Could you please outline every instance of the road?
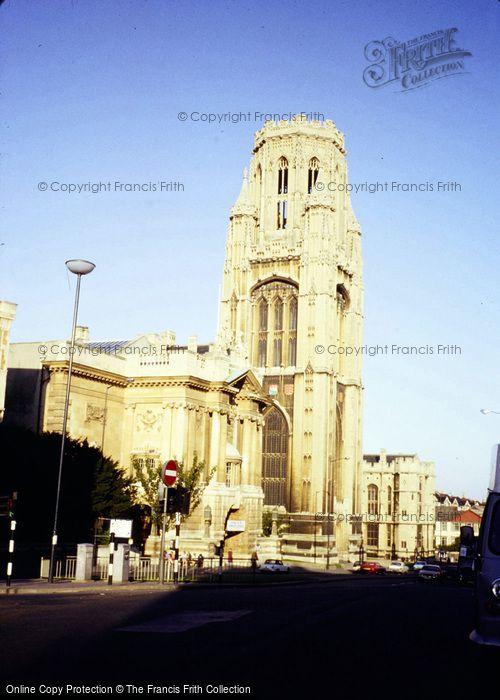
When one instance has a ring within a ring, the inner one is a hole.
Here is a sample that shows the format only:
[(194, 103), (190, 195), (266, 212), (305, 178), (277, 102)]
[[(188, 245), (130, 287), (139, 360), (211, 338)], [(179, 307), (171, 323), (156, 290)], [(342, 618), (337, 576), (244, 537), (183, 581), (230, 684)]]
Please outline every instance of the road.
[[(426, 700), (438, 697), (468, 698), (491, 677), (497, 685), (500, 650), (479, 648), (467, 641), (473, 622), (473, 590), (450, 584), (420, 583), (411, 578), (353, 576), (350, 580), (317, 579), (302, 585), (205, 588), (184, 588), (177, 590), (129, 589), (77, 594), (6, 596), (0, 598), (2, 666), (2, 685), (48, 686), (85, 685), (124, 686), (126, 695), (152, 694), (213, 696), (244, 693), (207, 691), (206, 685), (250, 687), (251, 697), (289, 696), (345, 693), (349, 698), (380, 697), (402, 692), (401, 697), (416, 697), (423, 692)], [(148, 692), (147, 684), (164, 688), (163, 693)]]

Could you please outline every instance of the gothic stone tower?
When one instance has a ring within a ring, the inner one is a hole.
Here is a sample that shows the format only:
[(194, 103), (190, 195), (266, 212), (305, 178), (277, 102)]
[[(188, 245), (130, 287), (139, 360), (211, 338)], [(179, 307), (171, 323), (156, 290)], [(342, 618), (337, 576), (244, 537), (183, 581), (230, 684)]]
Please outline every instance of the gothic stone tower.
[(352, 210), (346, 187), (348, 181), (343, 137), (332, 121), (310, 122), (299, 115), (290, 121), (269, 122), (257, 133), (249, 172), (245, 171), (241, 193), (230, 214), (220, 309), (219, 345), (243, 355), (274, 402), (266, 416), (263, 440), (262, 485), (266, 505), (284, 506), (288, 513), (337, 513), (334, 533), (338, 552), (347, 550), (352, 526), (340, 523), (343, 517), (357, 512), (360, 490), (362, 394), (360, 354), (345, 354), (345, 350), (362, 346), (362, 270), (360, 228)]

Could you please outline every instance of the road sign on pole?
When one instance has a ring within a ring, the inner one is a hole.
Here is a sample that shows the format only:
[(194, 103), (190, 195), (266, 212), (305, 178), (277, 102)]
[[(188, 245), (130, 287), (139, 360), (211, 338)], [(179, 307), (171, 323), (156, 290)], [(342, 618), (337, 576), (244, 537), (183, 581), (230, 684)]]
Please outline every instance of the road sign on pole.
[(162, 478), (163, 482), (167, 487), (171, 487), (175, 484), (177, 477), (178, 463), (174, 460), (169, 460), (163, 465), (163, 469)]

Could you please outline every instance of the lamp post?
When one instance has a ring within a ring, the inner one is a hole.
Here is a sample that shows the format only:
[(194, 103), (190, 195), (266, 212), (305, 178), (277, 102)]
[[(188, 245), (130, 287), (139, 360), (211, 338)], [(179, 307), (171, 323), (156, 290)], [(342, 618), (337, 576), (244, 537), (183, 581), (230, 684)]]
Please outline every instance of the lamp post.
[(48, 581), (52, 584), (54, 576), (55, 550), (57, 543), (57, 531), (61, 482), (66, 434), (73, 362), (80, 289), (81, 277), (90, 273), (94, 270), (95, 266), (93, 263), (85, 260), (76, 259), (66, 261), (66, 266), (72, 273), (77, 275), (77, 282), (75, 296), (73, 319), (69, 361), (62, 429), (62, 434), (59, 464), (54, 520)]

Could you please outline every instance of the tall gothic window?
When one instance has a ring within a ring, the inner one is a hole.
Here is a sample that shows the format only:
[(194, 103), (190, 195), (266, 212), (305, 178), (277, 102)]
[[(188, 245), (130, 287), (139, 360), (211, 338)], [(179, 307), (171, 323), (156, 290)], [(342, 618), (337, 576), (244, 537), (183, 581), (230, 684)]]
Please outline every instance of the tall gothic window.
[(258, 308), (259, 317), (258, 346), (258, 366), (263, 367), (267, 365), (267, 344), (268, 322), (268, 303), (265, 298), (261, 298)]
[(288, 445), (288, 427), (284, 415), (274, 406), (266, 416), (263, 435), (262, 476), (262, 486), (264, 493), (264, 504), (269, 505), (287, 505), (286, 485)]
[(319, 172), (319, 163), (318, 158), (314, 157), (309, 161), (308, 176), (308, 187), (307, 191), (310, 195), (313, 191), (313, 189), (317, 181)]
[(282, 363), (283, 317), (283, 302), (279, 296), (274, 303), (274, 328), (273, 351), (273, 366), (278, 368)]
[(290, 300), (289, 307), (289, 329), (288, 352), (288, 366), (296, 366), (297, 329), (298, 302), (296, 295)]
[(378, 548), (379, 544), (379, 527), (378, 523), (367, 523), (367, 546), (371, 548)]
[(288, 194), (288, 162), (285, 157), (281, 157), (278, 163), (278, 194)]
[(368, 514), (374, 515), (378, 514), (378, 487), (374, 484), (370, 484), (368, 487)]
[(277, 207), (277, 229), (280, 230), (286, 229), (288, 216), (286, 195), (288, 194), (288, 162), (285, 157), (281, 157), (278, 162), (278, 183), (277, 192), (278, 196)]
[(297, 289), (295, 285), (284, 281), (273, 280), (259, 286), (252, 294), (253, 318), (253, 351), (254, 363), (259, 367), (281, 367), (296, 366), (297, 303)]
[(392, 490), (391, 486), (388, 486), (388, 492), (387, 490), (388, 500), (388, 507), (387, 505), (388, 510), (387, 511), (388, 515), (391, 515), (392, 513)]

